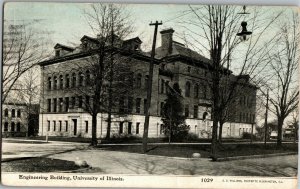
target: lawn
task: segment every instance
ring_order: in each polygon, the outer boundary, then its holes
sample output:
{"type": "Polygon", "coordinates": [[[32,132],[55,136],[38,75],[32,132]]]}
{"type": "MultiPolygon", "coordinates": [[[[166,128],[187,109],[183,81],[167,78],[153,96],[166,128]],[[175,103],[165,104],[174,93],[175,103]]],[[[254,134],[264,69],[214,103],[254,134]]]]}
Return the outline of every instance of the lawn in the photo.
{"type": "Polygon", "coordinates": [[[48,172],[67,171],[74,171],[81,168],[72,161],[69,161],[56,159],[40,157],[36,157],[38,158],[31,158],[6,162],[2,162],[1,165],[1,170],[4,172],[48,172]]]}
{"type": "MultiPolygon", "coordinates": [[[[294,152],[298,152],[298,144],[289,143],[291,144],[283,144],[281,149],[277,149],[276,144],[268,144],[266,149],[263,144],[224,144],[218,148],[218,154],[217,152],[218,157],[231,157],[240,156],[259,155],[279,153],[294,152]]],[[[210,145],[187,145],[189,144],[181,145],[176,144],[172,145],[156,145],[152,144],[148,146],[148,150],[147,154],[152,155],[156,155],[172,157],[179,157],[190,158],[193,153],[200,153],[202,158],[208,158],[210,155],[210,145]]],[[[100,149],[112,151],[121,151],[133,153],[142,153],[142,145],[116,145],[112,146],[106,145],[100,145],[99,148],[100,149]]]]}

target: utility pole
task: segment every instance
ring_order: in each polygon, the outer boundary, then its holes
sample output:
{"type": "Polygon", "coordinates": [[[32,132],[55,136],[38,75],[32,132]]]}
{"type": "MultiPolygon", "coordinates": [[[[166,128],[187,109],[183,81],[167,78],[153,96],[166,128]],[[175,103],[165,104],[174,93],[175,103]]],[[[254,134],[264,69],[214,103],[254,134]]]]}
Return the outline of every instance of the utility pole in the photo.
{"type": "Polygon", "coordinates": [[[155,26],[154,32],[154,36],[153,41],[151,55],[151,61],[149,67],[149,78],[147,90],[147,100],[145,118],[144,128],[143,137],[143,147],[142,152],[145,153],[147,152],[147,145],[148,135],[150,110],[151,103],[152,89],[153,71],[154,64],[154,60],[156,44],[157,30],[159,25],[162,25],[162,22],[155,21],[157,22],[153,23],[152,22],[148,25],[153,26],[155,26]]]}
{"type": "Polygon", "coordinates": [[[266,149],[267,140],[268,130],[267,126],[268,128],[267,124],[268,114],[268,108],[269,94],[269,90],[267,90],[267,99],[266,106],[265,121],[265,136],[264,145],[266,149]]]}

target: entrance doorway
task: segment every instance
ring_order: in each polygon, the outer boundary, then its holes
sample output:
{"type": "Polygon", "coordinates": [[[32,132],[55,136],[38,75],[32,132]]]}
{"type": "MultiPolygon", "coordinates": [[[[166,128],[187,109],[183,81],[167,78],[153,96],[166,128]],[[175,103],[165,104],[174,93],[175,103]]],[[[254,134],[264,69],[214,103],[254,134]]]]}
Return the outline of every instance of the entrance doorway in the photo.
{"type": "Polygon", "coordinates": [[[73,123],[73,130],[74,128],[73,132],[74,130],[74,135],[77,135],[77,119],[72,119],[73,123]]]}

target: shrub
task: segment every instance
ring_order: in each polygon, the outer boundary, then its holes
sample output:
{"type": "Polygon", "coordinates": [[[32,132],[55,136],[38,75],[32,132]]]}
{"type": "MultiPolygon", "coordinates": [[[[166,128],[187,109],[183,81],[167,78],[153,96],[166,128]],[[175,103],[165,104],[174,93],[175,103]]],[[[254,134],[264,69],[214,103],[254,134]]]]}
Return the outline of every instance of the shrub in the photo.
{"type": "Polygon", "coordinates": [[[193,133],[188,133],[188,135],[186,137],[186,141],[197,141],[199,138],[197,134],[193,133]]]}
{"type": "Polygon", "coordinates": [[[251,139],[251,137],[252,135],[252,139],[255,140],[256,140],[256,136],[251,134],[251,133],[244,132],[242,135],[242,139],[251,139]]]}

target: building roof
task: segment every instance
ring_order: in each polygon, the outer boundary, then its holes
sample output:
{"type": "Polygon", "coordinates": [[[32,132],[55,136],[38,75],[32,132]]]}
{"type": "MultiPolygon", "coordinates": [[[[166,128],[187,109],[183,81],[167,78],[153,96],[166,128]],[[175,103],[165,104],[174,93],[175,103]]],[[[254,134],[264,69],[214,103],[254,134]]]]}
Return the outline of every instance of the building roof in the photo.
{"type": "Polygon", "coordinates": [[[74,48],[69,46],[63,45],[59,43],[57,43],[54,47],[54,49],[61,48],[68,51],[73,51],[76,49],[74,48]]]}

